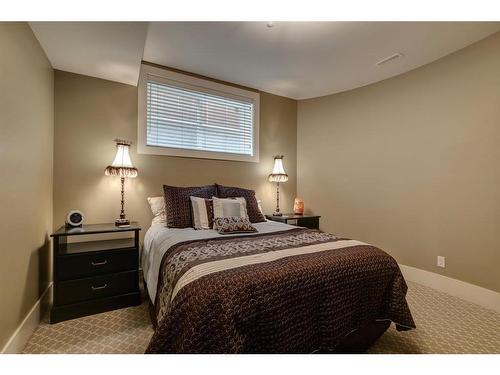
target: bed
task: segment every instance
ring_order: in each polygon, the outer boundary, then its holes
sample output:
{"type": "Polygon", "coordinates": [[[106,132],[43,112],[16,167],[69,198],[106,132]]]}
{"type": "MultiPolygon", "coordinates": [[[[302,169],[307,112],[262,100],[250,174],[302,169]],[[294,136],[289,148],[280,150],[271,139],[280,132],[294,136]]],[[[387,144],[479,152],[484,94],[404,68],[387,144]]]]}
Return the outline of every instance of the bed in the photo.
{"type": "Polygon", "coordinates": [[[272,221],[253,224],[259,232],[251,234],[222,235],[213,230],[176,229],[153,224],[146,233],[141,262],[155,330],[146,353],[276,353],[359,352],[366,350],[394,321],[398,330],[413,329],[415,325],[405,298],[407,287],[396,261],[386,253],[376,247],[354,240],[342,238],[316,230],[302,228],[272,221]]]}

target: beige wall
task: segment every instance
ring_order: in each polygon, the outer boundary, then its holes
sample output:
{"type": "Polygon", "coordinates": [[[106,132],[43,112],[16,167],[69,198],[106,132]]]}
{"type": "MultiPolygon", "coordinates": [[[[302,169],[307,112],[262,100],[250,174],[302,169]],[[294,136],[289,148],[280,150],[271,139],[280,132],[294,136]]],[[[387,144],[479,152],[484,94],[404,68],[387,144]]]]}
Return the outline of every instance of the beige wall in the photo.
{"type": "MultiPolygon", "coordinates": [[[[500,256],[496,235],[500,226],[500,64],[500,33],[431,64],[395,78],[349,92],[298,102],[290,99],[261,93],[260,163],[251,163],[141,155],[132,147],[132,158],[139,171],[138,179],[127,181],[127,215],[141,223],[145,232],[151,219],[145,197],[161,194],[161,184],[197,185],[215,182],[254,188],[269,213],[274,209],[275,186],[267,181],[275,153],[285,154],[285,167],[291,179],[282,186],[282,210],[290,212],[297,187],[309,210],[322,215],[322,229],[376,244],[395,256],[401,263],[436,272],[498,291],[500,256]],[[437,254],[446,256],[447,268],[435,267],[437,254]]],[[[0,175],[4,177],[0,189],[2,213],[0,232],[3,245],[0,254],[0,349],[4,345],[46,287],[50,278],[49,231],[63,224],[65,212],[73,208],[84,210],[88,222],[112,221],[119,214],[119,181],[102,173],[114,156],[113,138],[119,137],[137,141],[137,87],[59,71],[54,74],[46,57],[26,23],[0,23],[0,175]]]]}
{"type": "Polygon", "coordinates": [[[500,32],[486,39],[428,65],[391,79],[358,89],[334,95],[302,101],[298,103],[298,194],[303,198],[308,209],[322,216],[322,229],[375,244],[389,252],[401,263],[438,273],[494,290],[500,291],[500,248],[498,236],[500,228],[500,32]],[[446,256],[446,269],[436,267],[436,255],[446,256]]]}
{"type": "MultiPolygon", "coordinates": [[[[66,211],[80,208],[85,214],[88,223],[111,222],[119,215],[119,178],[104,176],[104,168],[112,161],[115,151],[113,139],[122,138],[137,142],[137,87],[60,71],[55,71],[55,137],[54,160],[54,227],[62,226],[66,211]]],[[[139,169],[139,177],[126,181],[126,213],[129,218],[140,222],[145,233],[152,220],[146,197],[162,195],[162,184],[187,186],[217,183],[253,188],[262,200],[266,213],[274,210],[275,185],[266,181],[273,165],[273,155],[280,153],[285,154],[284,165],[291,179],[282,185],[282,208],[288,211],[292,209],[296,188],[296,101],[292,99],[261,93],[260,143],[260,163],[183,158],[137,154],[135,144],[130,151],[133,164],[139,169]]]]}
{"type": "Polygon", "coordinates": [[[52,224],[52,168],[53,146],[53,71],[43,51],[26,23],[0,23],[0,175],[2,179],[0,186],[0,236],[2,243],[0,253],[0,349],[4,346],[48,285],[49,275],[49,235],[52,224]]]}

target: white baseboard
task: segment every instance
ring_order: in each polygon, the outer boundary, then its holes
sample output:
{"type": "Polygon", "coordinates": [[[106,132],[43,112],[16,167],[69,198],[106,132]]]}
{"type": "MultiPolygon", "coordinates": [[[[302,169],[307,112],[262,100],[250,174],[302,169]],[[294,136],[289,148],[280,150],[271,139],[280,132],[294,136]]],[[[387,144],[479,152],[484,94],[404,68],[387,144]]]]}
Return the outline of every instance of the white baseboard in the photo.
{"type": "Polygon", "coordinates": [[[39,299],[28,313],[22,322],[10,338],[3,348],[0,353],[5,354],[10,354],[21,353],[29,339],[38,326],[43,314],[50,304],[52,284],[52,281],[42,294],[39,299]]]}
{"type": "Polygon", "coordinates": [[[455,279],[435,273],[412,267],[400,264],[400,268],[406,280],[418,283],[460,298],[472,303],[500,312],[500,293],[455,279]]]}

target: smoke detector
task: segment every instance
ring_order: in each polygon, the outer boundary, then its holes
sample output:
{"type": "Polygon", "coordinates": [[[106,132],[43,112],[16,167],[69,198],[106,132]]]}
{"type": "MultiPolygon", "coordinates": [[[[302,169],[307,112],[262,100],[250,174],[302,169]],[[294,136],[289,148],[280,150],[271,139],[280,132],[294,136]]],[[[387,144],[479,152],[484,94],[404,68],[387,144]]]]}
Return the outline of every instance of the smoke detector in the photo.
{"type": "Polygon", "coordinates": [[[394,54],[387,57],[381,60],[376,63],[376,66],[380,67],[381,66],[388,63],[403,57],[403,54],[399,53],[394,53],[394,54]]]}

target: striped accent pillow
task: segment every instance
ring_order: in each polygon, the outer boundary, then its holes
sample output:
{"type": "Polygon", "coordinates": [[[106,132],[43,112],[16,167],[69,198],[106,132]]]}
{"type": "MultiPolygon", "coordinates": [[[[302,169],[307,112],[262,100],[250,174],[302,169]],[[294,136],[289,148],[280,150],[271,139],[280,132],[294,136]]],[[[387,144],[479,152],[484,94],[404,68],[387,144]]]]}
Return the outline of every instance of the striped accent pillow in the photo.
{"type": "Polygon", "coordinates": [[[192,225],[194,229],[213,229],[213,218],[214,217],[213,210],[213,204],[212,199],[201,198],[192,196],[190,196],[192,213],[192,225]]]}

